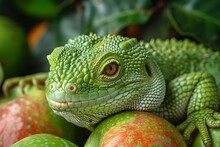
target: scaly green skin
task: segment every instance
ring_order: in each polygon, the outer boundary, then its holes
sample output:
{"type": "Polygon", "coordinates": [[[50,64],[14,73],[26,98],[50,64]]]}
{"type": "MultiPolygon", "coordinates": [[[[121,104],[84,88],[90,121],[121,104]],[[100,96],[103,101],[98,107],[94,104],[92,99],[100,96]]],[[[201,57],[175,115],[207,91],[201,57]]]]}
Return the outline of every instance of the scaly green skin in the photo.
{"type": "Polygon", "coordinates": [[[219,57],[219,53],[214,53],[200,45],[197,45],[188,41],[177,41],[174,39],[165,41],[157,40],[151,40],[149,43],[139,42],[135,39],[126,38],[126,37],[110,35],[106,36],[100,36],[93,34],[88,35],[83,35],[70,40],[65,46],[56,48],[48,57],[50,65],[50,70],[46,86],[46,92],[48,101],[54,112],[62,116],[71,122],[79,126],[93,130],[96,124],[109,115],[125,110],[139,110],[150,111],[163,117],[174,124],[181,123],[177,127],[183,134],[186,139],[189,139],[192,132],[197,128],[200,132],[204,142],[207,146],[211,144],[211,140],[206,126],[213,127],[220,127],[220,114],[217,112],[219,103],[218,87],[213,76],[216,78],[220,73],[220,69],[212,73],[207,72],[207,65],[214,64],[218,67],[220,66],[219,57]]]}

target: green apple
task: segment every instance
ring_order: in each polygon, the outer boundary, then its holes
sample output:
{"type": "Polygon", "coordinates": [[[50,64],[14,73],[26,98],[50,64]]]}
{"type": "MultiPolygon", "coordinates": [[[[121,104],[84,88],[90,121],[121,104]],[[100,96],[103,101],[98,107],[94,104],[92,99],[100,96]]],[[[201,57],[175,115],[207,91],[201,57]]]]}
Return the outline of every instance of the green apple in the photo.
{"type": "Polygon", "coordinates": [[[0,15],[0,63],[2,63],[3,68],[5,75],[6,78],[9,77],[13,76],[18,75],[24,72],[25,62],[24,62],[27,58],[28,60],[27,53],[27,44],[26,37],[25,33],[21,27],[12,20],[10,18],[3,16],[0,15]]]}
{"type": "Polygon", "coordinates": [[[77,145],[69,141],[57,136],[50,134],[34,134],[36,135],[32,135],[25,138],[19,141],[12,145],[10,146],[13,147],[34,147],[32,146],[41,147],[47,147],[45,146],[52,147],[63,147],[61,146],[70,147],[78,147],[77,145]]]}
{"type": "MultiPolygon", "coordinates": [[[[212,147],[220,147],[220,128],[210,128],[209,131],[210,135],[212,139],[212,147]]],[[[205,147],[205,146],[201,138],[201,135],[199,134],[197,134],[196,138],[194,140],[192,147],[205,147]]]]}

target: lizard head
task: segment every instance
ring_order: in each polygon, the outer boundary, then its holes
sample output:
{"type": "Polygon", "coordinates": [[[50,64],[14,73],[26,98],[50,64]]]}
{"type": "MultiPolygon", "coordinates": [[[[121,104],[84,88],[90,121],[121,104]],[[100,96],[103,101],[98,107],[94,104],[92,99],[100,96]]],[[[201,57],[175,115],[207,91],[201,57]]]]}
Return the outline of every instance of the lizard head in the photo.
{"type": "Polygon", "coordinates": [[[138,42],[137,40],[115,35],[101,36],[93,34],[88,35],[83,35],[73,39],[70,39],[67,44],[62,47],[55,48],[53,52],[47,57],[50,64],[50,70],[47,82],[46,83],[46,94],[49,105],[54,111],[76,125],[92,130],[95,125],[104,118],[112,114],[125,110],[151,110],[160,105],[163,100],[165,88],[163,76],[154,60],[149,57],[147,47],[138,42]]]}

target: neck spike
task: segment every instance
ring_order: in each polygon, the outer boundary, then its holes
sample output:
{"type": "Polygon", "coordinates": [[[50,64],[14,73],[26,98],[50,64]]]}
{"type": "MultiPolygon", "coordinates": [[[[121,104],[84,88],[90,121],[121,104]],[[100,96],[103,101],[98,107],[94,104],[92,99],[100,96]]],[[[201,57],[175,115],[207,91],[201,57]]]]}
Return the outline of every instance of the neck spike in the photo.
{"type": "Polygon", "coordinates": [[[58,47],[56,48],[55,48],[53,52],[49,55],[48,54],[47,58],[49,62],[50,66],[54,66],[57,62],[58,64],[58,60],[61,54],[64,50],[64,47],[58,47]]]}
{"type": "Polygon", "coordinates": [[[121,42],[119,46],[122,47],[120,48],[127,50],[125,49],[129,49],[133,47],[138,44],[138,43],[137,39],[133,38],[130,39],[122,42],[121,42]]]}

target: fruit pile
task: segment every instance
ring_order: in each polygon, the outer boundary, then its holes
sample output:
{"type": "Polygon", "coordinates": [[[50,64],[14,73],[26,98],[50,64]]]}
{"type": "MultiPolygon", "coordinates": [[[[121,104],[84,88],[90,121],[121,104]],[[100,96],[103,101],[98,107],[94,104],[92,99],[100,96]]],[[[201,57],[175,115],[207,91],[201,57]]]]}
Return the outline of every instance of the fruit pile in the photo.
{"type": "Polygon", "coordinates": [[[81,138],[88,141],[82,143],[82,139],[78,140],[77,136],[79,135],[82,130],[53,113],[49,107],[46,100],[43,86],[38,85],[25,84],[23,91],[20,85],[9,84],[21,81],[21,78],[15,78],[5,82],[5,89],[8,96],[1,99],[0,104],[0,146],[7,147],[11,145],[15,147],[18,146],[31,146],[34,144],[47,144],[53,146],[52,141],[56,146],[60,146],[63,144],[70,146],[83,145],[86,147],[96,147],[100,146],[104,147],[121,146],[187,146],[182,137],[175,127],[162,118],[147,112],[137,112],[133,111],[123,112],[114,115],[101,122],[88,138],[88,140],[86,135],[81,133],[81,138]]]}
{"type": "MultiPolygon", "coordinates": [[[[44,88],[44,84],[33,84],[33,80],[31,83],[31,76],[27,76],[25,77],[12,78],[5,81],[3,88],[5,95],[2,96],[0,100],[0,147],[7,147],[11,146],[14,147],[23,146],[30,147],[34,145],[41,146],[39,145],[47,146],[67,146],[74,147],[78,146],[93,147],[105,147],[124,146],[122,147],[133,146],[141,147],[152,146],[183,147],[187,146],[182,136],[174,126],[162,118],[148,112],[144,112],[130,111],[118,113],[107,118],[100,123],[91,134],[86,130],[75,126],[61,117],[56,115],[49,107],[46,100],[44,88]]],[[[210,129],[210,132],[213,139],[213,146],[215,147],[220,146],[220,141],[218,137],[220,134],[220,129],[210,129]]],[[[192,145],[193,147],[204,146],[201,140],[201,136],[197,135],[192,145]]]]}

